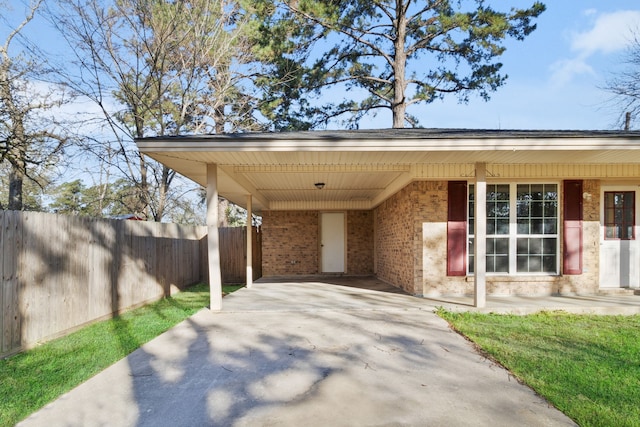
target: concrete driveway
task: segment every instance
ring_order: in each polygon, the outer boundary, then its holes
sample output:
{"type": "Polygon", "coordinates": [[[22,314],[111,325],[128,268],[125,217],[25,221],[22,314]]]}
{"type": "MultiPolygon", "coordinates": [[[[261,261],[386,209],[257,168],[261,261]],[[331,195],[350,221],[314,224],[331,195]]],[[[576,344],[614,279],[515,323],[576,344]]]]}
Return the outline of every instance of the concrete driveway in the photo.
{"type": "Polygon", "coordinates": [[[347,286],[322,282],[284,282],[256,282],[252,289],[243,289],[223,299],[223,312],[201,311],[22,422],[20,426],[491,426],[562,426],[575,424],[500,367],[478,354],[470,343],[452,331],[445,322],[433,314],[434,303],[403,294],[379,282],[357,284],[354,280],[347,286]]]}

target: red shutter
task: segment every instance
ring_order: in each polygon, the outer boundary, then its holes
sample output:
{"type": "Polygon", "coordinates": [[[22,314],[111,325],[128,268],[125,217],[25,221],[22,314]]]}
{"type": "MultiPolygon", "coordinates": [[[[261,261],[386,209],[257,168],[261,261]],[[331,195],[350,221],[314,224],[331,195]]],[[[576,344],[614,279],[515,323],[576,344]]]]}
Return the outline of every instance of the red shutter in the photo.
{"type": "Polygon", "coordinates": [[[564,249],[563,258],[563,274],[568,275],[573,275],[582,274],[582,263],[583,241],[582,225],[583,217],[583,182],[580,180],[568,180],[564,182],[564,203],[563,245],[564,249]]]}
{"type": "Polygon", "coordinates": [[[467,183],[464,181],[450,181],[448,184],[448,213],[447,236],[447,276],[462,276],[466,275],[467,263],[467,183]]]}

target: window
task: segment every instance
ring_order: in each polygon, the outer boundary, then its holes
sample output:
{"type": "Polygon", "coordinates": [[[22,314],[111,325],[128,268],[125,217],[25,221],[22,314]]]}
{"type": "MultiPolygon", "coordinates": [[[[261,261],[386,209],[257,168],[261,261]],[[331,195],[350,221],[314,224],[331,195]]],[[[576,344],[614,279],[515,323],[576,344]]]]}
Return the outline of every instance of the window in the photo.
{"type": "Polygon", "coordinates": [[[605,239],[612,240],[634,240],[635,212],[635,192],[631,191],[626,191],[622,192],[604,192],[604,213],[605,239]]]}
{"type": "MultiPolygon", "coordinates": [[[[489,184],[487,188],[486,210],[487,214],[486,271],[492,273],[513,274],[517,273],[528,274],[535,273],[558,274],[558,184],[489,184]]],[[[468,271],[473,274],[474,256],[474,218],[475,188],[469,185],[469,254],[468,271]]]]}

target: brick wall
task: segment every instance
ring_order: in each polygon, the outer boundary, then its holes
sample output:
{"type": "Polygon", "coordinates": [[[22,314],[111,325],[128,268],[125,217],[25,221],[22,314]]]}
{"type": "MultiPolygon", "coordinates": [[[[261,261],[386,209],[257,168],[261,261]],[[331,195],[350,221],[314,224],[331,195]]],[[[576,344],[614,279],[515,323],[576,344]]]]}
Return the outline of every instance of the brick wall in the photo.
{"type": "MultiPolygon", "coordinates": [[[[320,273],[319,232],[320,213],[316,211],[265,211],[263,215],[262,230],[262,260],[263,276],[312,275],[320,273]]],[[[346,230],[347,240],[346,253],[347,257],[346,274],[355,275],[364,275],[373,274],[373,211],[346,211],[347,226],[346,230]]]]}
{"type": "Polygon", "coordinates": [[[373,258],[374,249],[373,224],[373,211],[348,211],[347,216],[347,274],[354,275],[369,275],[373,274],[373,267],[374,263],[373,258]]]}
{"type": "Polygon", "coordinates": [[[415,278],[416,294],[427,295],[435,288],[460,288],[460,277],[447,277],[447,235],[448,185],[447,181],[424,181],[414,183],[414,192],[416,200],[416,217],[415,232],[417,237],[415,246],[416,262],[415,278]]]}
{"type": "Polygon", "coordinates": [[[263,276],[300,275],[306,275],[317,274],[319,270],[319,246],[318,242],[319,232],[319,216],[317,211],[264,211],[263,215],[262,230],[262,260],[263,276]]]}
{"type": "Polygon", "coordinates": [[[415,260],[414,253],[415,224],[414,215],[415,203],[412,197],[415,183],[409,185],[385,201],[375,209],[375,233],[376,261],[377,269],[376,274],[379,278],[403,289],[412,295],[416,293],[414,277],[415,260]]]}
{"type": "MultiPolygon", "coordinates": [[[[376,263],[375,273],[378,277],[415,295],[435,296],[473,293],[473,277],[446,277],[447,189],[447,181],[421,181],[411,183],[380,205],[373,211],[347,211],[347,274],[362,275],[373,273],[374,258],[376,263]]],[[[319,211],[268,211],[263,214],[263,276],[292,275],[310,275],[319,273],[319,211]]],[[[588,293],[597,291],[599,279],[599,240],[600,180],[585,180],[584,185],[583,259],[584,271],[582,275],[564,276],[487,276],[487,290],[489,294],[504,295],[523,294],[588,293]]]]}

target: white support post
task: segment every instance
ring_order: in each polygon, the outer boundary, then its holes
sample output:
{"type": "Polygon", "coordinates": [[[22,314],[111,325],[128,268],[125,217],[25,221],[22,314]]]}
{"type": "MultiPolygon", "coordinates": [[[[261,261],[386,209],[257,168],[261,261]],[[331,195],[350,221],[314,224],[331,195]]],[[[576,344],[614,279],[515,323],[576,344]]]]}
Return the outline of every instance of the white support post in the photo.
{"type": "Polygon", "coordinates": [[[222,284],[220,264],[219,238],[218,221],[218,191],[217,187],[218,181],[216,164],[207,164],[207,220],[206,220],[208,232],[208,259],[209,275],[210,297],[210,311],[220,311],[222,307],[222,284]]]}
{"type": "Polygon", "coordinates": [[[486,214],[486,196],[487,192],[486,175],[486,163],[476,163],[475,168],[475,192],[474,215],[475,219],[474,230],[475,240],[474,249],[474,307],[485,307],[486,303],[486,214]]]}
{"type": "Polygon", "coordinates": [[[247,197],[247,223],[246,258],[246,287],[251,289],[253,281],[252,260],[252,233],[252,196],[250,193],[247,197]]]}

